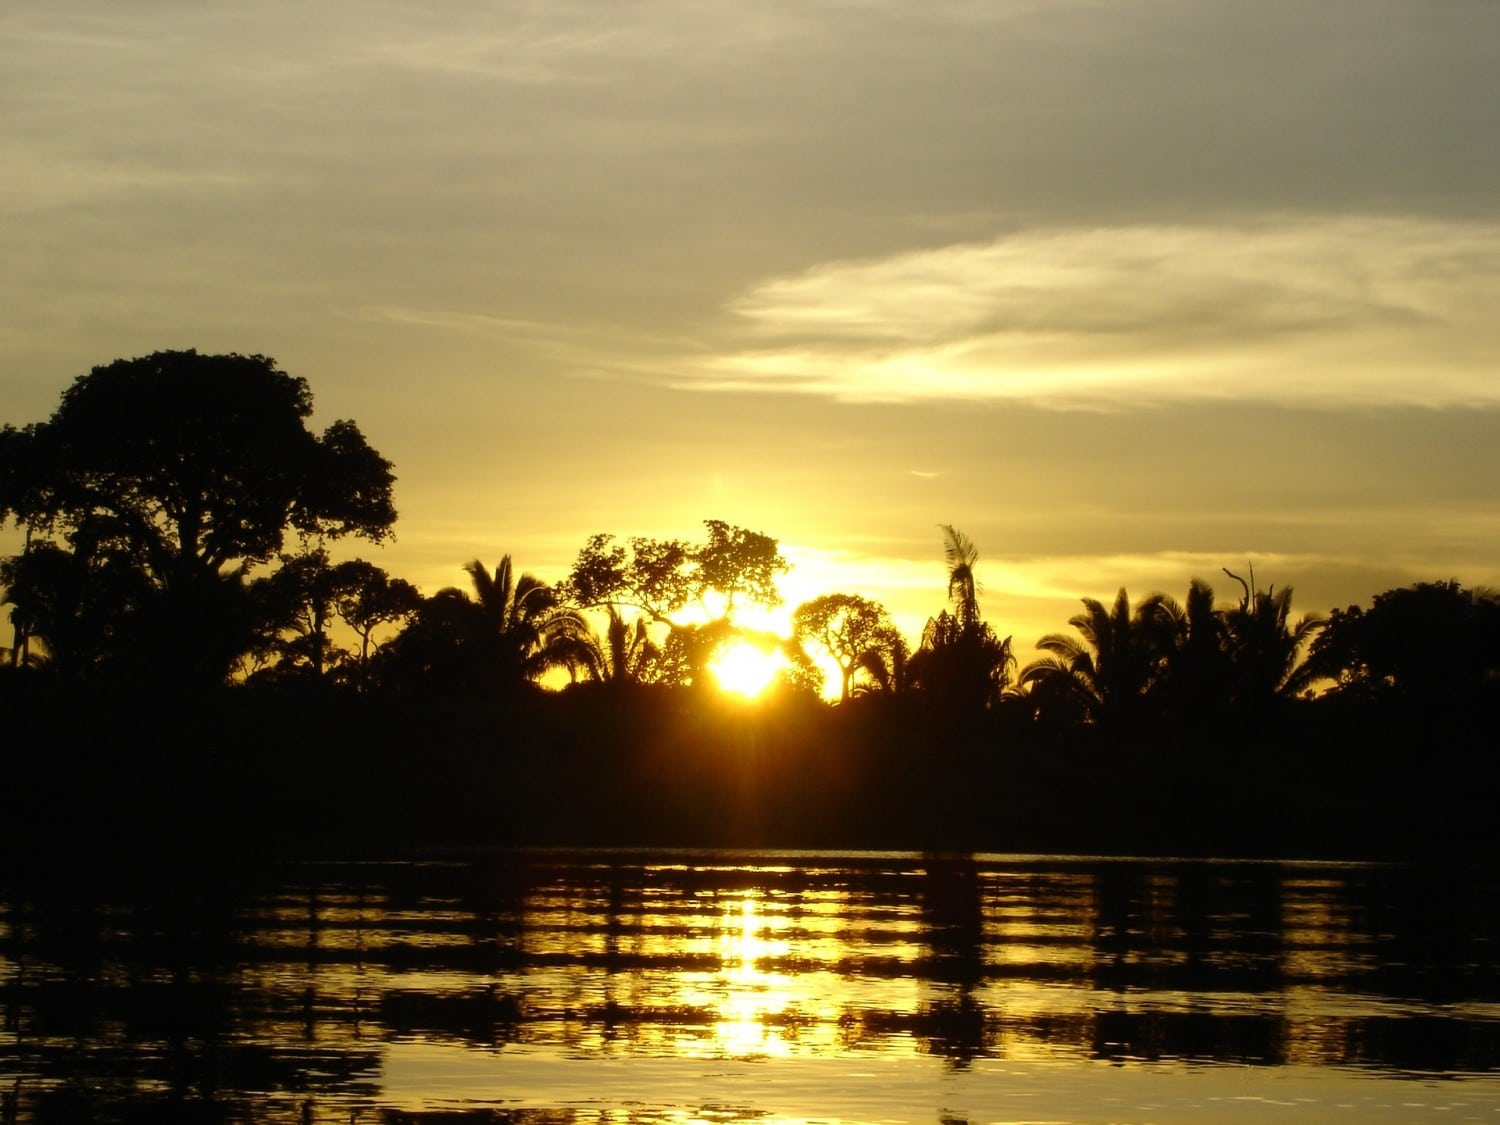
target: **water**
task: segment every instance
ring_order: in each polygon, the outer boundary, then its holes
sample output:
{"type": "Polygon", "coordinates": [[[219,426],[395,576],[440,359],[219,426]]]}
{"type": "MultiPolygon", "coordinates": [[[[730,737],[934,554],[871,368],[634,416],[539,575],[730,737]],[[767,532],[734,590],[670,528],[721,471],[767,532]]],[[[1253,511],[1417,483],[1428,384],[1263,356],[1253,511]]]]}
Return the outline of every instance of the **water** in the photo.
{"type": "Polygon", "coordinates": [[[877,854],[510,852],[372,862],[161,863],[114,870],[0,874],[0,1122],[568,1123],[895,1122],[1500,1121],[1500,873],[1484,868],[877,854]]]}

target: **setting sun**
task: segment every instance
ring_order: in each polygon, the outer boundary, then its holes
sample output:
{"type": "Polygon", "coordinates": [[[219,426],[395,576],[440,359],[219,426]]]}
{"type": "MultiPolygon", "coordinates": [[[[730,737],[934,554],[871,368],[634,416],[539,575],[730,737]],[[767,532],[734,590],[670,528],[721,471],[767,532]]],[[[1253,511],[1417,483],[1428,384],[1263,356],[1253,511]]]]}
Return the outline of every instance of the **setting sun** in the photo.
{"type": "Polygon", "coordinates": [[[741,641],[729,645],[710,663],[710,668],[720,688],[729,693],[751,699],[758,697],[768,688],[785,665],[785,658],[779,652],[761,647],[753,643],[741,641]]]}

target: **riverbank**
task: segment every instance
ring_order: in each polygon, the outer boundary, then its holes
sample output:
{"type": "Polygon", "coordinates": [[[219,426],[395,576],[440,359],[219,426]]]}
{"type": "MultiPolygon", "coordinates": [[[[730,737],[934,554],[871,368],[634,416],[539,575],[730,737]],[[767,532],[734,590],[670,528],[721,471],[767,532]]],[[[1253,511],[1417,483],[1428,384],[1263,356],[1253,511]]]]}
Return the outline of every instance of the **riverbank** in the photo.
{"type": "Polygon", "coordinates": [[[1489,808],[1499,779],[1488,716],[1298,707],[1256,726],[1120,732],[1083,729],[1048,731],[999,713],[962,721],[904,699],[869,699],[839,709],[796,697],[755,707],[683,692],[529,694],[493,700],[401,700],[225,691],[194,697],[74,696],[43,689],[9,701],[11,720],[3,751],[8,796],[0,839],[17,848],[224,846],[352,852],[414,847],[549,845],[955,850],[1066,854],[1379,859],[1495,859],[1489,808]]]}

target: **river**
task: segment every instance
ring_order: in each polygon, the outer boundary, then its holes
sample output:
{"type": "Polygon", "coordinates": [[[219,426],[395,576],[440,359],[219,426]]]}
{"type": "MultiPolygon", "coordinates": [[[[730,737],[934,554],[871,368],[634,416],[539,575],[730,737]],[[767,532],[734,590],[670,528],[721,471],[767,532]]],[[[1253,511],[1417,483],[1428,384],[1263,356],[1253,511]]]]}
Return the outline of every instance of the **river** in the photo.
{"type": "Polygon", "coordinates": [[[885,853],[502,851],[351,861],[236,858],[97,865],[11,863],[0,878],[0,1122],[249,1122],[474,1125],[481,1123],[981,1122],[1500,1121],[1500,871],[1484,867],[885,853]]]}

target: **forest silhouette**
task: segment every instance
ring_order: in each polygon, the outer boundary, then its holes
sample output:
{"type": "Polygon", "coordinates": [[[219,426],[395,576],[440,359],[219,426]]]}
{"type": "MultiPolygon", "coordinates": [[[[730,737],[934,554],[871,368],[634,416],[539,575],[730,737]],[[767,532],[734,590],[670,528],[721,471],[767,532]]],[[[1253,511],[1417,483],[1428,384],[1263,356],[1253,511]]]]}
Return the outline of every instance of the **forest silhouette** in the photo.
{"type": "Polygon", "coordinates": [[[701,540],[591,535],[565,578],[548,584],[504,558],[466,563],[468,585],[428,594],[364,558],[333,559],[342,540],[386,541],[396,524],[393,468],[347,419],[313,432],[311,389],[264,357],[178,351],[112,362],[74,380],[49,420],[0,430],[0,516],[21,530],[23,548],[0,564],[14,637],[0,678],[11,805],[1,831],[10,842],[202,842],[379,847],[432,843],[553,843],[907,847],[1115,853],[1385,856],[1494,853],[1487,828],[1500,697],[1500,597],[1447,579],[1382,592],[1369,604],[1297,616],[1290,590],[1226,568],[1230,599],[1196,578],[1181,601],[1165,593],[1092,599],[1024,665],[980,608],[979,549],[960,529],[938,525],[948,581],[914,645],[880,604],[854,591],[831,591],[793,608],[788,639],[742,627],[737,610],[775,604],[786,562],[774,537],[708,518],[701,540]],[[714,661],[738,644],[776,656],[777,680],[755,707],[734,704],[714,687],[714,661]]]}

